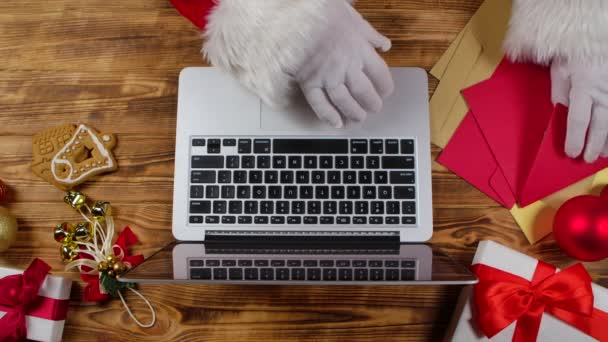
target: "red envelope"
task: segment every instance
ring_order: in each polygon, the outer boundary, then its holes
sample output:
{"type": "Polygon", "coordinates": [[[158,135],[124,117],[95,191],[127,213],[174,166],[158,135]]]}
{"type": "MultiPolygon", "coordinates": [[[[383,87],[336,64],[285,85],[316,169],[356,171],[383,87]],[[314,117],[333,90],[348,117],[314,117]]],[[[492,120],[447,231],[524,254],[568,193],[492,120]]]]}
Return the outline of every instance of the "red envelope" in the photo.
{"type": "Polygon", "coordinates": [[[523,207],[552,194],[607,167],[608,159],[602,159],[593,164],[586,163],[581,159],[573,160],[565,155],[564,150],[568,109],[560,105],[555,108],[551,102],[551,83],[549,70],[536,65],[512,63],[505,59],[499,66],[491,78],[463,91],[463,95],[467,101],[471,110],[440,156],[438,161],[493,198],[509,209],[516,203],[523,207]]]}

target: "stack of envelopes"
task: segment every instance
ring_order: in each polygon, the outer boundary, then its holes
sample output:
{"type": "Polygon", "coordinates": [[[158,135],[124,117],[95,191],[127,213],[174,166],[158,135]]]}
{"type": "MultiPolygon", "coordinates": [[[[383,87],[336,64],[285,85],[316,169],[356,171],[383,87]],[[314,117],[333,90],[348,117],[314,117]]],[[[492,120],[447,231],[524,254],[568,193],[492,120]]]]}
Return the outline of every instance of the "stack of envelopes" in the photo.
{"type": "Polygon", "coordinates": [[[430,73],[441,81],[431,101],[432,138],[434,143],[445,148],[438,161],[510,210],[530,242],[534,243],[550,233],[555,210],[566,200],[577,195],[597,192],[600,187],[608,182],[608,166],[608,160],[601,160],[594,164],[587,164],[580,160],[572,160],[563,153],[566,128],[567,107],[553,105],[550,98],[551,86],[549,71],[545,68],[529,64],[514,64],[505,59],[501,47],[508,23],[511,3],[507,0],[487,0],[481,7],[430,73]]]}

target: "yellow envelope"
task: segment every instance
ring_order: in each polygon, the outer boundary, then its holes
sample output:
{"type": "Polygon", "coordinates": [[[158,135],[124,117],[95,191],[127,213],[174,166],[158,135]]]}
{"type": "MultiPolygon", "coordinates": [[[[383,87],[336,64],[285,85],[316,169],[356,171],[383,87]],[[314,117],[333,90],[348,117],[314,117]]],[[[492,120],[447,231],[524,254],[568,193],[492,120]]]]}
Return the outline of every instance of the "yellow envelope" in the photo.
{"type": "MultiPolygon", "coordinates": [[[[504,56],[501,46],[505,35],[511,11],[511,0],[486,0],[433,68],[431,74],[441,80],[430,102],[431,112],[431,133],[433,143],[441,147],[446,145],[468,111],[468,107],[460,93],[462,89],[480,82],[490,77],[504,56]]],[[[554,216],[557,210],[564,202],[573,197],[586,194],[599,194],[603,186],[608,185],[608,169],[606,169],[541,200],[523,208],[515,206],[510,212],[528,240],[533,244],[551,233],[554,216]]]]}
{"type": "Polygon", "coordinates": [[[431,74],[441,80],[430,102],[431,118],[431,134],[432,142],[441,147],[445,146],[468,111],[468,108],[460,93],[461,90],[480,82],[490,77],[503,57],[501,45],[506,33],[511,11],[511,0],[486,0],[432,70],[431,74]]]}

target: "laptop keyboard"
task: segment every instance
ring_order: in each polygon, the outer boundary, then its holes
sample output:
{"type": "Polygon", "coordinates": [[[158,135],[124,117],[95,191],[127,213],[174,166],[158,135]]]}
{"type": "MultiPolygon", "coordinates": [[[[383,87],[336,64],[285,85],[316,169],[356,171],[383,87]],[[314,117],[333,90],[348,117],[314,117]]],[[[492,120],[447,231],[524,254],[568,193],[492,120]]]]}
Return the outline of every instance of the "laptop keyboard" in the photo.
{"type": "Polygon", "coordinates": [[[299,227],[312,225],[362,227],[416,226],[417,220],[415,157],[415,144],[413,139],[296,139],[225,137],[221,138],[194,138],[191,142],[189,224],[193,226],[230,225],[255,225],[299,227]]]}
{"type": "Polygon", "coordinates": [[[261,258],[259,259],[189,259],[189,275],[191,280],[226,281],[302,281],[311,282],[328,281],[332,282],[373,281],[397,282],[402,281],[416,281],[416,261],[391,259],[384,260],[374,259],[370,260],[362,259],[282,259],[271,259],[261,258]]]}

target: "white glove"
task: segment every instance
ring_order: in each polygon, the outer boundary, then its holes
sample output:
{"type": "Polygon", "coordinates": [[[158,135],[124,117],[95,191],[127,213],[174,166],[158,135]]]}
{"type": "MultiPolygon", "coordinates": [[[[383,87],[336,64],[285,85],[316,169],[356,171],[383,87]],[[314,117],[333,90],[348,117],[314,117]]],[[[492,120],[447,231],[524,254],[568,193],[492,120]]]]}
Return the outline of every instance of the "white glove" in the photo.
{"type": "Polygon", "coordinates": [[[553,103],[560,103],[569,107],[565,152],[569,157],[578,158],[584,150],[584,161],[591,163],[597,160],[599,156],[608,157],[608,65],[585,66],[579,63],[566,62],[561,60],[555,60],[551,66],[552,86],[552,95],[553,103]]]}
{"type": "Polygon", "coordinates": [[[382,108],[383,100],[393,92],[394,84],[388,66],[375,49],[387,51],[391,48],[391,41],[379,33],[345,0],[328,1],[326,15],[327,27],[319,32],[319,37],[312,37],[312,41],[318,44],[311,47],[308,58],[294,76],[309,103],[320,119],[338,128],[343,126],[345,119],[356,121],[363,121],[369,113],[378,113],[382,108]]]}

